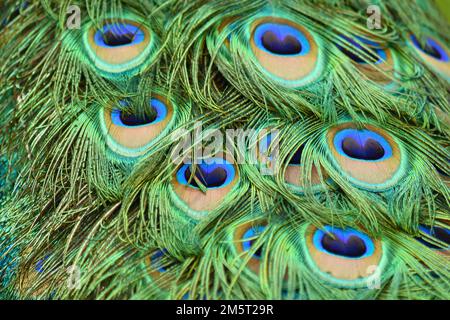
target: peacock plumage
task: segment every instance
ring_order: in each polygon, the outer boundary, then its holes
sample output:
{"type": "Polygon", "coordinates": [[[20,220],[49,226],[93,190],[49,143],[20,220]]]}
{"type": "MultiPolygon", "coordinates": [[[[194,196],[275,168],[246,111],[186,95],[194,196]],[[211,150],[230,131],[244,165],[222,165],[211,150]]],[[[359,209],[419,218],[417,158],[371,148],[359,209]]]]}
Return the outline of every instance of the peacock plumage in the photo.
{"type": "Polygon", "coordinates": [[[449,26],[433,0],[89,0],[33,1],[3,0],[0,7],[0,297],[7,299],[450,299],[450,189],[450,71],[449,26]],[[381,25],[369,27],[368,6],[380,9],[381,25]]]}

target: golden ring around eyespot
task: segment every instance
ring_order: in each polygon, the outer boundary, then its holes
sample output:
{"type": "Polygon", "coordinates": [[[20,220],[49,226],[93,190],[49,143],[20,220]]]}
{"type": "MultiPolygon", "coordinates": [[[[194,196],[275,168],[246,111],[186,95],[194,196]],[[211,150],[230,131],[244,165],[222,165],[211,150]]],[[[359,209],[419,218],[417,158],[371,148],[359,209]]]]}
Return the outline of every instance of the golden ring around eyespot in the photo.
{"type": "Polygon", "coordinates": [[[250,43],[251,49],[256,59],[263,68],[272,74],[284,80],[291,81],[304,79],[313,74],[318,64],[319,49],[315,40],[309,31],[305,28],[289,20],[276,17],[266,17],[254,21],[251,26],[251,39],[250,43]],[[271,54],[257,46],[254,41],[255,32],[258,26],[264,23],[274,23],[287,25],[297,30],[302,33],[309,43],[310,51],[305,55],[297,56],[279,55],[271,54]]]}
{"type": "Polygon", "coordinates": [[[167,109],[167,115],[163,120],[154,124],[132,127],[126,127],[115,125],[112,120],[110,108],[105,108],[104,112],[104,118],[106,129],[113,140],[118,144],[128,149],[137,149],[142,148],[158,137],[169,124],[174,116],[174,112],[172,104],[167,99],[160,95],[154,95],[151,97],[157,99],[163,103],[167,109]]]}

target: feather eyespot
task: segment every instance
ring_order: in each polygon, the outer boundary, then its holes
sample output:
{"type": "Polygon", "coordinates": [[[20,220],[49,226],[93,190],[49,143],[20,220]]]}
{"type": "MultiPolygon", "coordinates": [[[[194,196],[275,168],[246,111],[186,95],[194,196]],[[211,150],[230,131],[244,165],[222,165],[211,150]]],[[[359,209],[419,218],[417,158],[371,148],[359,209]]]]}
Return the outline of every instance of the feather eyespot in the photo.
{"type": "MultiPolygon", "coordinates": [[[[50,257],[49,253],[47,255],[35,262],[34,266],[30,266],[25,270],[18,275],[17,284],[16,288],[22,296],[27,297],[34,299],[41,298],[45,298],[47,299],[54,294],[49,292],[49,286],[48,281],[43,280],[48,276],[50,271],[47,264],[50,257]]],[[[31,248],[28,248],[23,251],[24,256],[32,252],[31,248]]]]}
{"type": "Polygon", "coordinates": [[[43,273],[44,271],[44,266],[45,262],[50,256],[48,255],[46,256],[42,259],[37,262],[35,266],[35,271],[39,273],[43,273]]]}
{"type": "Polygon", "coordinates": [[[288,56],[306,55],[310,50],[310,45],[307,38],[297,29],[287,24],[273,23],[264,23],[255,28],[253,40],[258,48],[264,50],[273,55],[288,56]]]}
{"type": "Polygon", "coordinates": [[[344,230],[336,228],[325,227],[325,230],[317,230],[313,237],[314,246],[319,250],[328,254],[350,259],[367,257],[372,255],[374,251],[374,244],[368,237],[354,230],[344,230]]]}
{"type": "Polygon", "coordinates": [[[287,86],[296,87],[301,87],[310,84],[318,79],[321,74],[322,67],[321,56],[316,40],[310,32],[305,28],[289,20],[273,17],[268,17],[257,20],[252,26],[250,43],[252,51],[256,60],[266,72],[273,76],[287,86]]]}
{"type": "Polygon", "coordinates": [[[254,248],[255,243],[257,240],[267,227],[266,223],[263,221],[256,221],[252,222],[247,222],[240,225],[236,228],[233,234],[233,241],[237,254],[247,261],[247,266],[251,271],[255,273],[259,273],[260,266],[261,260],[263,253],[263,249],[262,245],[257,248],[254,248]],[[249,258],[248,256],[249,252],[253,252],[249,258]]]}
{"type": "Polygon", "coordinates": [[[340,169],[342,174],[346,175],[352,183],[367,190],[376,191],[385,190],[392,187],[402,178],[405,173],[404,167],[406,162],[406,156],[402,149],[395,139],[386,132],[378,128],[368,125],[363,129],[358,129],[350,123],[339,125],[329,130],[327,137],[328,144],[333,159],[340,169]]]}
{"type": "Polygon", "coordinates": [[[370,42],[362,38],[358,37],[357,38],[362,44],[349,37],[341,35],[341,38],[344,39],[348,46],[348,47],[339,44],[337,45],[341,52],[347,56],[353,61],[359,64],[366,64],[368,63],[379,64],[386,60],[386,54],[385,50],[381,49],[378,44],[371,41],[370,42]]]}
{"type": "Polygon", "coordinates": [[[424,236],[417,238],[418,241],[430,248],[438,251],[444,253],[450,251],[450,230],[442,227],[434,226],[432,227],[424,225],[419,225],[419,229],[424,236]],[[441,243],[437,243],[436,240],[440,242],[441,243]]]}
{"type": "Polygon", "coordinates": [[[395,53],[392,49],[384,47],[374,41],[359,37],[355,37],[355,39],[341,35],[340,37],[344,41],[341,43],[337,43],[338,49],[349,58],[358,70],[370,80],[383,85],[390,85],[393,81],[394,73],[397,65],[395,53]]]}
{"type": "Polygon", "coordinates": [[[107,143],[110,148],[117,153],[129,157],[135,157],[141,155],[147,151],[149,147],[153,144],[169,130],[174,118],[174,110],[172,104],[161,96],[156,95],[148,101],[147,110],[137,111],[129,111],[127,105],[127,101],[121,101],[118,107],[112,109],[111,111],[107,108],[101,111],[107,143]]]}
{"type": "Polygon", "coordinates": [[[223,188],[232,182],[236,173],[234,167],[229,163],[227,163],[205,162],[198,165],[194,168],[191,164],[185,164],[177,171],[177,182],[181,184],[199,190],[199,183],[203,185],[206,189],[223,188]]]}
{"type": "Polygon", "coordinates": [[[301,145],[295,152],[292,157],[291,157],[289,161],[289,165],[301,165],[301,159],[305,145],[301,145]]]}
{"type": "Polygon", "coordinates": [[[114,24],[113,23],[109,24],[105,24],[102,29],[98,30],[95,34],[94,39],[96,45],[101,47],[112,48],[127,46],[132,46],[137,45],[141,43],[145,40],[145,35],[143,31],[137,26],[129,23],[118,23],[114,24]]]}
{"type": "Polygon", "coordinates": [[[170,288],[173,278],[173,274],[168,271],[175,265],[174,261],[169,258],[168,253],[166,249],[158,249],[151,254],[145,258],[145,264],[148,276],[150,277],[151,281],[155,283],[160,288],[166,290],[170,288]]]}
{"type": "Polygon", "coordinates": [[[164,263],[163,262],[164,258],[167,254],[167,250],[163,249],[164,250],[158,250],[153,254],[152,254],[150,258],[151,266],[154,270],[160,273],[163,273],[167,271],[168,269],[168,265],[164,263]]]}
{"type": "Polygon", "coordinates": [[[436,167],[437,172],[442,176],[446,177],[450,177],[448,174],[447,174],[442,170],[438,167],[436,167]]]}
{"type": "Polygon", "coordinates": [[[313,270],[317,270],[325,279],[345,285],[349,285],[356,284],[373,275],[376,267],[380,265],[382,257],[382,245],[379,240],[373,239],[361,232],[350,228],[342,229],[330,226],[326,226],[322,229],[318,229],[310,225],[306,230],[305,235],[305,241],[307,253],[307,260],[313,270]]]}
{"type": "Polygon", "coordinates": [[[334,140],[334,146],[339,153],[353,159],[368,161],[380,161],[388,158],[392,156],[392,148],[384,137],[372,131],[366,130],[344,129],[336,134],[334,140]]]}
{"type": "MultiPolygon", "coordinates": [[[[250,251],[252,247],[254,244],[255,238],[264,231],[265,227],[266,226],[258,226],[247,229],[242,238],[243,241],[242,246],[243,251],[246,252],[250,251]]],[[[254,253],[252,257],[256,259],[260,259],[262,254],[262,248],[258,248],[254,253]]]]}
{"type": "Polygon", "coordinates": [[[235,22],[237,19],[237,17],[228,17],[224,19],[223,19],[217,28],[217,34],[219,35],[226,32],[226,37],[224,40],[224,45],[225,45],[227,49],[229,49],[232,29],[233,30],[235,27],[235,22]]]}
{"type": "Polygon", "coordinates": [[[172,180],[173,198],[178,206],[190,216],[195,219],[201,218],[208,212],[217,208],[224,199],[233,189],[239,180],[239,174],[236,166],[222,158],[214,157],[201,160],[199,164],[186,163],[180,166],[177,170],[172,180]]]}
{"type": "MultiPolygon", "coordinates": [[[[132,113],[124,111],[120,109],[113,109],[111,113],[111,119],[113,124],[117,126],[128,127],[128,128],[146,126],[153,125],[162,121],[167,117],[168,113],[167,106],[163,102],[156,98],[152,98],[150,101],[150,107],[152,112],[144,112],[141,114],[132,113]]],[[[128,104],[124,101],[121,101],[120,104],[125,107],[128,104]]]]}
{"type": "MultiPolygon", "coordinates": [[[[295,191],[301,193],[304,191],[305,185],[303,181],[303,175],[301,159],[305,145],[303,143],[293,154],[288,161],[284,176],[285,182],[295,191]]],[[[262,136],[258,142],[258,149],[259,153],[258,158],[261,163],[268,164],[270,166],[274,166],[275,159],[278,155],[278,144],[278,140],[274,142],[276,138],[275,131],[262,136]]],[[[323,180],[330,178],[322,168],[321,173],[320,173],[314,164],[311,169],[311,174],[308,179],[312,186],[317,192],[323,187],[323,180]]]]}
{"type": "Polygon", "coordinates": [[[155,41],[153,33],[141,23],[131,20],[123,19],[125,20],[115,21],[109,20],[104,22],[103,26],[98,29],[94,26],[90,27],[85,36],[85,40],[88,54],[92,61],[99,70],[102,71],[104,76],[111,77],[128,72],[133,72],[151,61],[151,56],[154,51],[155,41]]]}
{"type": "MultiPolygon", "coordinates": [[[[305,186],[303,174],[302,163],[302,156],[305,146],[303,143],[299,148],[295,150],[287,165],[284,177],[286,182],[290,185],[295,186],[296,190],[302,192],[304,191],[305,186]]],[[[310,183],[312,187],[318,190],[323,187],[323,183],[322,179],[325,180],[329,178],[325,171],[321,167],[322,178],[316,166],[312,165],[310,177],[308,177],[308,183],[310,183]]]]}
{"type": "Polygon", "coordinates": [[[410,39],[415,47],[416,48],[426,55],[435,59],[442,62],[449,62],[449,55],[446,49],[436,40],[430,37],[426,39],[426,43],[425,44],[421,44],[415,35],[410,35],[410,39]]]}
{"type": "Polygon", "coordinates": [[[447,47],[442,43],[436,39],[429,37],[425,38],[425,42],[421,42],[415,35],[411,34],[408,39],[411,46],[419,57],[432,69],[437,73],[444,77],[448,81],[450,81],[450,53],[447,47]]]}

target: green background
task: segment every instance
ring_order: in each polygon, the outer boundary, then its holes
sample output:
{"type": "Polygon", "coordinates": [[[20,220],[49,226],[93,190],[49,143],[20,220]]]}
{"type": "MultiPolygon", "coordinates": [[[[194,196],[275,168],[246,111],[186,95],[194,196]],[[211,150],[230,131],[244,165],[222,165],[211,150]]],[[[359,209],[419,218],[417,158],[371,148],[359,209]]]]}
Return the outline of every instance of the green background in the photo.
{"type": "MultiPolygon", "coordinates": [[[[445,17],[446,17],[448,22],[450,23],[450,0],[436,0],[445,17]]],[[[409,0],[405,0],[407,1],[409,0]]]]}

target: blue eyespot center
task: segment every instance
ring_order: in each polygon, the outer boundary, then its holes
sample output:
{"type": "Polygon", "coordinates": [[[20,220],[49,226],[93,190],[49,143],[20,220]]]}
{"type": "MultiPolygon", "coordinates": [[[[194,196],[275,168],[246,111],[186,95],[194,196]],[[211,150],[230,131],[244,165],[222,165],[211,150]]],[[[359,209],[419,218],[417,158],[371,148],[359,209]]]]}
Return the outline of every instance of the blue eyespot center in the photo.
{"type": "Polygon", "coordinates": [[[143,31],[138,27],[134,25],[126,23],[119,23],[115,23],[105,24],[102,29],[98,30],[95,35],[95,42],[98,46],[105,47],[118,47],[134,45],[138,44],[144,41],[145,35],[143,31]]]}
{"type": "Polygon", "coordinates": [[[262,154],[267,154],[271,145],[272,141],[273,138],[271,132],[263,137],[259,143],[259,152],[262,154]]]}
{"type": "Polygon", "coordinates": [[[383,136],[368,130],[344,129],[336,134],[334,141],[335,149],[341,154],[347,157],[364,161],[380,161],[388,159],[392,156],[392,148],[383,136]]]}
{"type": "Polygon", "coordinates": [[[151,257],[151,261],[152,267],[153,267],[159,272],[163,273],[167,271],[168,265],[163,265],[163,261],[162,261],[167,254],[167,250],[165,249],[161,249],[163,250],[157,250],[151,257]]]}
{"type": "Polygon", "coordinates": [[[35,268],[36,272],[41,273],[44,271],[44,266],[43,266],[45,262],[49,257],[49,255],[46,256],[42,259],[37,262],[35,268]]]}
{"type": "Polygon", "coordinates": [[[286,56],[299,56],[306,55],[310,50],[310,45],[308,40],[304,34],[299,30],[286,24],[276,23],[264,23],[255,28],[254,39],[257,46],[261,49],[271,54],[286,56]]]}
{"type": "MultiPolygon", "coordinates": [[[[264,226],[258,225],[260,226],[254,226],[250,228],[244,233],[242,246],[243,246],[243,251],[247,252],[251,249],[255,242],[257,237],[264,231],[266,227],[264,226]]],[[[254,252],[253,257],[259,259],[262,255],[262,247],[260,247],[254,252]]]]}
{"type": "MultiPolygon", "coordinates": [[[[432,227],[427,226],[423,225],[419,225],[419,230],[423,232],[429,236],[434,238],[446,244],[447,244],[447,249],[450,248],[450,230],[436,226],[432,227]]],[[[423,238],[417,238],[418,241],[422,243],[428,247],[432,249],[438,250],[442,250],[443,248],[434,244],[434,243],[429,242],[427,239],[423,238]]]]}
{"type": "MultiPolygon", "coordinates": [[[[140,113],[132,113],[120,110],[121,109],[114,109],[111,113],[111,117],[113,124],[120,126],[127,127],[140,127],[149,125],[157,123],[165,119],[167,115],[167,109],[164,103],[159,100],[153,97],[150,101],[150,109],[140,113]]],[[[120,104],[123,106],[127,105],[127,102],[121,100],[120,104]]]]}
{"type": "MultiPolygon", "coordinates": [[[[445,172],[444,169],[443,169],[436,165],[434,165],[435,168],[438,173],[444,177],[450,177],[448,174],[448,173],[445,172]]],[[[450,164],[450,160],[447,160],[448,164],[450,164]]]]}
{"type": "MultiPolygon", "coordinates": [[[[379,48],[370,47],[364,46],[352,39],[343,35],[339,36],[344,39],[354,50],[351,50],[350,48],[339,45],[337,45],[340,51],[350,58],[350,59],[359,64],[365,64],[370,63],[377,64],[381,63],[387,59],[386,53],[383,49],[379,48]]],[[[372,46],[378,46],[376,43],[359,37],[357,37],[358,40],[365,44],[372,46]]]]}
{"type": "Polygon", "coordinates": [[[351,228],[341,229],[329,226],[325,226],[323,230],[316,230],[313,236],[313,242],[315,247],[319,250],[327,253],[349,259],[360,259],[373,255],[375,249],[373,241],[366,235],[351,228]]]}
{"type": "Polygon", "coordinates": [[[177,181],[182,184],[199,190],[198,182],[208,189],[222,188],[231,183],[235,176],[235,170],[233,165],[222,159],[215,159],[219,161],[209,161],[198,164],[193,168],[192,164],[185,164],[177,171],[177,181]]]}
{"type": "Polygon", "coordinates": [[[448,62],[449,60],[449,56],[445,49],[440,46],[435,40],[431,38],[427,38],[426,42],[425,44],[421,44],[415,35],[411,35],[410,38],[414,45],[420,50],[430,56],[440,61],[444,62],[448,62]]]}

